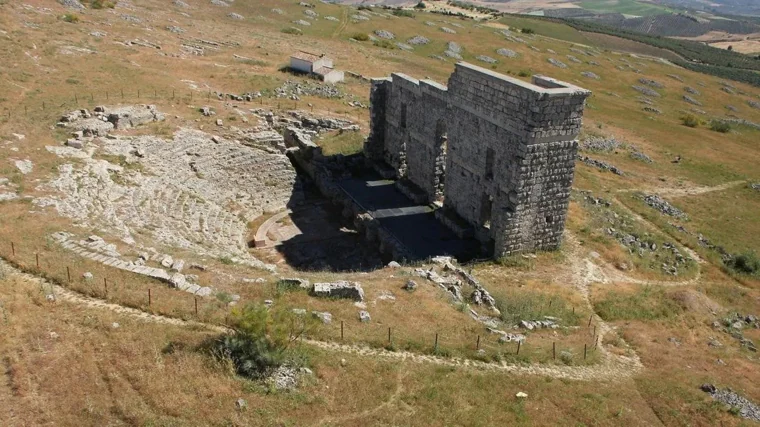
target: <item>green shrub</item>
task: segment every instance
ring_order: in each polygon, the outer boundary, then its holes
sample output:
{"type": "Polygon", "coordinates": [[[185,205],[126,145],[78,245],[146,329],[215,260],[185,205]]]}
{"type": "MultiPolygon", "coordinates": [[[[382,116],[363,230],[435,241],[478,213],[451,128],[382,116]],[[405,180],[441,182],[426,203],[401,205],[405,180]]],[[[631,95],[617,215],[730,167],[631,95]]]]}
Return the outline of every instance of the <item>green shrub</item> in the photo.
{"type": "Polygon", "coordinates": [[[80,20],[79,16],[75,14],[71,13],[67,13],[63,15],[61,19],[65,22],[72,23],[78,23],[80,20]]]}
{"type": "Polygon", "coordinates": [[[518,72],[518,76],[521,77],[529,77],[530,75],[530,73],[528,71],[522,70],[518,72]]]}
{"type": "Polygon", "coordinates": [[[115,8],[115,3],[114,1],[104,0],[91,0],[90,5],[91,9],[98,9],[111,8],[111,9],[115,8]]]}
{"type": "Polygon", "coordinates": [[[369,39],[369,35],[365,33],[358,32],[353,34],[349,37],[351,38],[358,41],[368,41],[369,39]]]}
{"type": "Polygon", "coordinates": [[[315,325],[312,316],[299,316],[289,310],[273,311],[262,305],[252,304],[245,307],[240,311],[233,313],[233,321],[236,330],[234,334],[217,337],[207,344],[207,348],[214,356],[231,361],[237,373],[242,376],[249,378],[260,378],[265,377],[278,367],[284,364],[291,366],[305,365],[305,358],[302,352],[296,349],[294,344],[315,325]]]}
{"type": "Polygon", "coordinates": [[[426,7],[425,3],[423,1],[419,1],[415,6],[416,9],[425,9],[426,7]]]}
{"type": "Polygon", "coordinates": [[[372,8],[368,6],[364,5],[360,5],[359,7],[358,5],[358,10],[361,10],[372,11],[372,8]]]}
{"type": "Polygon", "coordinates": [[[711,130],[722,133],[726,133],[730,132],[731,128],[730,124],[727,122],[720,120],[712,120],[710,126],[711,130]]]}
{"type": "Polygon", "coordinates": [[[387,49],[394,49],[396,48],[395,44],[394,44],[388,40],[382,39],[378,40],[377,40],[373,43],[375,46],[387,49]]]}
{"type": "Polygon", "coordinates": [[[753,275],[760,275],[760,259],[754,251],[750,251],[743,253],[734,255],[730,259],[726,261],[726,265],[732,270],[740,274],[753,275]]]}
{"type": "Polygon", "coordinates": [[[287,28],[283,28],[281,31],[282,33],[294,35],[302,35],[303,33],[303,31],[297,28],[293,27],[289,27],[287,28]]]}
{"type": "Polygon", "coordinates": [[[414,18],[414,13],[408,10],[400,9],[396,9],[391,13],[395,16],[399,17],[403,17],[414,18]]]}
{"type": "Polygon", "coordinates": [[[536,32],[531,28],[522,28],[521,31],[521,33],[526,34],[533,34],[536,32]]]}
{"type": "Polygon", "coordinates": [[[694,115],[692,114],[687,114],[681,117],[682,124],[688,127],[695,128],[700,125],[700,119],[694,115]]]}

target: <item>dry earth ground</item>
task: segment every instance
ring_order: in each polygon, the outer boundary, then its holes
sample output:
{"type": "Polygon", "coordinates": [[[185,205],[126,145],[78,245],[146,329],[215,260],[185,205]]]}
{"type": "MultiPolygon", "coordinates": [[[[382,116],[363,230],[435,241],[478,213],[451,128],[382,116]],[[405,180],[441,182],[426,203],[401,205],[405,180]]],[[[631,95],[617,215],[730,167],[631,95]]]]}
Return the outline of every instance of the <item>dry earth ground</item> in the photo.
{"type": "MultiPolygon", "coordinates": [[[[304,273],[278,262],[279,274],[318,280],[360,280],[367,292],[373,323],[361,326],[352,304],[312,299],[301,293],[277,294],[274,275],[169,248],[161,249],[210,266],[198,279],[240,297],[243,304],[277,297],[276,304],[333,312],[335,323],[313,336],[331,350],[308,346],[316,376],[296,393],[267,394],[258,384],[236,378],[227,367],[195,350],[211,333],[202,327],[145,322],[130,315],[61,299],[53,305],[46,302],[38,282],[8,272],[0,283],[3,330],[0,352],[6,377],[0,384],[0,425],[203,425],[214,424],[433,425],[556,424],[615,425],[733,425],[742,422],[697,389],[703,381],[728,386],[757,401],[757,356],[709,325],[732,311],[758,315],[759,281],[725,274],[718,256],[667,224],[670,220],[632,197],[639,192],[658,192],[691,216],[683,225],[734,251],[759,249],[757,209],[760,195],[741,184],[760,181],[758,171],[760,130],[738,125],[728,134],[681,126],[680,116],[689,111],[707,120],[731,115],[759,123],[758,89],[735,83],[729,94],[718,79],[683,70],[657,59],[609,50],[611,41],[599,42],[567,28],[534,28],[566,40],[513,33],[509,39],[498,29],[469,21],[422,13],[411,19],[373,12],[368,20],[351,21],[357,10],[316,2],[317,19],[299,36],[280,32],[305,16],[299,3],[272,0],[217,6],[205,1],[189,1],[186,9],[162,1],[118,2],[115,9],[77,11],[79,23],[63,22],[66,11],[54,0],[0,3],[0,58],[6,66],[0,82],[0,175],[20,198],[0,203],[0,254],[28,270],[63,283],[75,291],[151,313],[221,325],[229,313],[225,300],[201,299],[197,317],[192,297],[140,276],[108,268],[63,250],[47,238],[53,232],[71,229],[84,236],[104,230],[75,228],[51,209],[39,209],[29,201],[44,194],[38,187],[57,175],[57,167],[70,161],[47,152],[44,146],[59,145],[67,135],[51,129],[60,115],[73,109],[113,103],[153,103],[169,117],[166,123],[125,132],[169,135],[180,126],[213,129],[214,118],[203,118],[196,110],[210,104],[229,126],[238,109],[314,106],[314,113],[357,119],[367,133],[367,111],[338,101],[305,96],[298,102],[266,98],[259,104],[208,100],[208,90],[238,93],[276,88],[291,76],[278,71],[293,50],[330,52],[339,67],[370,77],[399,71],[444,82],[455,62],[429,57],[442,54],[450,40],[464,46],[463,59],[477,64],[479,54],[499,59],[494,70],[521,78],[539,72],[592,89],[585,117],[584,135],[615,136],[652,157],[653,164],[631,158],[626,149],[588,155],[617,165],[626,175],[618,176],[578,163],[574,185],[637,215],[641,226],[692,249],[702,261],[691,277],[673,278],[655,270],[616,271],[615,262],[636,260],[615,241],[593,241],[582,232],[594,220],[592,212],[574,201],[569,226],[573,236],[560,253],[471,266],[494,296],[514,300],[556,296],[585,319],[595,309],[594,322],[604,334],[600,353],[579,363],[582,343],[594,344],[587,327],[553,336],[544,332],[530,334],[521,360],[511,355],[514,347],[488,342],[488,354],[504,353],[509,370],[470,368],[430,357],[431,336],[438,330],[451,357],[474,357],[474,336],[487,336],[483,326],[456,309],[434,286],[424,283],[417,294],[407,295],[400,290],[409,273],[387,268],[368,273],[304,273]],[[432,41],[409,52],[347,40],[355,33],[390,30],[401,43],[418,34],[432,41]],[[643,367],[596,381],[571,380],[558,372],[600,372],[620,357],[638,357],[643,367]],[[653,102],[662,115],[644,111],[634,88],[643,77],[665,85],[653,102]],[[547,358],[554,340],[574,349],[576,366],[566,367],[547,358]],[[180,46],[192,38],[240,44],[207,48],[203,56],[188,55],[180,46]],[[403,351],[382,353],[388,326],[393,328],[399,348],[427,363],[417,363],[403,351]],[[339,319],[346,321],[349,341],[359,346],[333,348],[339,319]],[[700,108],[683,102],[684,85],[699,89],[700,108]],[[28,159],[34,164],[31,174],[21,174],[13,162],[28,159]],[[137,38],[161,45],[161,50],[123,43],[137,38]],[[497,55],[499,47],[516,51],[516,59],[497,55]],[[249,401],[246,412],[234,409],[239,396],[249,401]],[[384,291],[396,294],[395,303],[377,299],[384,291]],[[94,281],[80,280],[82,271],[92,271],[94,281]],[[513,397],[518,390],[530,394],[524,402],[513,397]],[[549,64],[549,57],[566,63],[565,69],[549,64]],[[583,77],[581,71],[593,71],[600,80],[583,77]],[[180,26],[186,33],[173,34],[166,27],[180,26]],[[68,285],[66,266],[74,271],[74,280],[68,285]],[[710,339],[721,340],[723,347],[708,347],[710,339]],[[647,306],[668,308],[652,315],[647,306]],[[243,21],[227,17],[230,12],[242,14],[243,21]],[[107,293],[101,283],[105,277],[111,285],[107,293]],[[263,284],[242,281],[262,277],[263,284]],[[148,306],[147,289],[155,299],[148,306]]],[[[368,83],[351,78],[340,88],[366,105],[368,83]]]]}

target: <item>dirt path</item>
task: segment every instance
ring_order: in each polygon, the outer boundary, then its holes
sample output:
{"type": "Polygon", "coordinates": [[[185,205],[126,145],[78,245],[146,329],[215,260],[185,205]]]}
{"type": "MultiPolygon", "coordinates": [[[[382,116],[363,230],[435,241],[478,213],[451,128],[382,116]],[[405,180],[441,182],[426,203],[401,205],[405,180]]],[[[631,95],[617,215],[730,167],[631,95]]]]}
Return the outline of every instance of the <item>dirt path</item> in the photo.
{"type": "MultiPolygon", "coordinates": [[[[747,183],[746,179],[728,182],[714,186],[687,186],[679,188],[669,187],[657,187],[645,190],[646,192],[659,195],[663,197],[675,198],[679,197],[699,195],[712,192],[726,190],[747,183]]],[[[640,189],[625,189],[617,191],[621,193],[639,191],[643,191],[640,189]]]]}
{"type": "Polygon", "coordinates": [[[332,38],[336,38],[344,31],[347,26],[348,22],[348,8],[343,8],[342,12],[340,25],[338,26],[332,35],[332,38]]]}
{"type": "MultiPolygon", "coordinates": [[[[403,381],[407,374],[407,371],[401,366],[397,375],[396,384],[396,388],[389,398],[376,407],[359,412],[337,417],[326,417],[319,421],[316,425],[320,426],[324,425],[328,425],[361,419],[375,414],[392,406],[393,405],[404,404],[398,400],[403,392],[404,392],[403,381]]],[[[404,403],[406,409],[412,411],[404,403]]]]}
{"type": "MultiPolygon", "coordinates": [[[[372,357],[405,362],[434,364],[444,366],[506,372],[525,375],[539,375],[572,380],[584,380],[589,381],[604,380],[608,381],[628,378],[643,368],[637,357],[624,357],[610,354],[600,345],[603,356],[602,364],[585,366],[543,365],[518,365],[490,362],[459,358],[444,358],[432,355],[414,353],[403,351],[391,351],[355,345],[346,345],[333,342],[310,340],[303,340],[304,343],[329,351],[353,354],[366,357],[372,357]]],[[[19,271],[3,260],[0,260],[0,270],[39,284],[50,294],[54,294],[57,300],[85,306],[96,309],[102,309],[137,318],[145,321],[171,325],[199,327],[222,333],[228,333],[232,330],[222,326],[184,320],[153,314],[86,296],[52,283],[42,278],[19,271]]],[[[585,266],[582,261],[573,272],[581,288],[586,288],[595,276],[585,271],[585,266]]],[[[603,342],[603,335],[611,329],[597,316],[599,341],[603,342]]]]}

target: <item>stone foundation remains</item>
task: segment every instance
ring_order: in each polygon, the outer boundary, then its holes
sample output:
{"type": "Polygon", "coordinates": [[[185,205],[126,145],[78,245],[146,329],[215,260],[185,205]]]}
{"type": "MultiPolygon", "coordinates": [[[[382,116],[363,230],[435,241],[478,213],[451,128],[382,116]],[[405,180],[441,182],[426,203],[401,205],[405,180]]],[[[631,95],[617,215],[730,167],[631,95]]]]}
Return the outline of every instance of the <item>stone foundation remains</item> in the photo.
{"type": "Polygon", "coordinates": [[[566,218],[574,169],[574,164],[585,101],[591,92],[573,85],[537,75],[528,83],[477,66],[459,62],[446,87],[428,80],[421,81],[396,73],[389,78],[371,80],[371,131],[364,148],[364,154],[384,177],[397,179],[400,189],[418,199],[439,205],[438,217],[461,237],[474,235],[497,257],[519,252],[556,249],[560,244],[566,218]]]}

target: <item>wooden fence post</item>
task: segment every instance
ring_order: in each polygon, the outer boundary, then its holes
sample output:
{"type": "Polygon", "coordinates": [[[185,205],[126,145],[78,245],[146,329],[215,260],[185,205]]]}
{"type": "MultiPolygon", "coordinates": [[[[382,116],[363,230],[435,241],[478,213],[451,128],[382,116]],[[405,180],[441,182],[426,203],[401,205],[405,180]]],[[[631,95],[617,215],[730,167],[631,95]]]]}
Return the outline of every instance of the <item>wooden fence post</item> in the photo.
{"type": "Polygon", "coordinates": [[[553,342],[553,360],[556,360],[556,342],[553,342]]]}
{"type": "Polygon", "coordinates": [[[477,335],[476,348],[476,350],[479,350],[480,348],[480,335],[477,335]]]}
{"type": "Polygon", "coordinates": [[[12,256],[16,257],[15,256],[15,246],[13,242],[11,242],[12,256]]]}
{"type": "Polygon", "coordinates": [[[148,292],[148,298],[149,308],[152,304],[152,301],[151,290],[149,287],[148,292]]]}
{"type": "Polygon", "coordinates": [[[343,342],[344,338],[344,321],[341,320],[341,339],[343,342]]]}
{"type": "Polygon", "coordinates": [[[388,330],[388,343],[391,344],[392,342],[391,331],[391,327],[389,327],[388,330]]]}
{"type": "Polygon", "coordinates": [[[104,285],[105,297],[107,300],[108,294],[107,279],[108,278],[104,277],[104,285]]]}
{"type": "Polygon", "coordinates": [[[68,265],[66,268],[67,273],[67,277],[69,284],[71,281],[70,269],[68,265]]]}
{"type": "Polygon", "coordinates": [[[520,350],[521,346],[521,341],[518,340],[518,343],[516,355],[519,355],[520,350]]]}
{"type": "Polygon", "coordinates": [[[198,301],[197,297],[194,297],[195,311],[196,318],[198,315],[198,301]]]}
{"type": "Polygon", "coordinates": [[[438,350],[438,333],[436,333],[435,336],[434,351],[437,352],[438,350]]]}
{"type": "Polygon", "coordinates": [[[584,360],[586,360],[587,356],[587,344],[584,343],[584,360]]]}
{"type": "Polygon", "coordinates": [[[590,315],[588,323],[588,324],[589,329],[591,327],[591,323],[593,318],[593,314],[591,315],[590,315]]]}
{"type": "Polygon", "coordinates": [[[35,254],[36,260],[36,266],[38,270],[40,268],[39,259],[39,253],[37,253],[35,254]]]}

